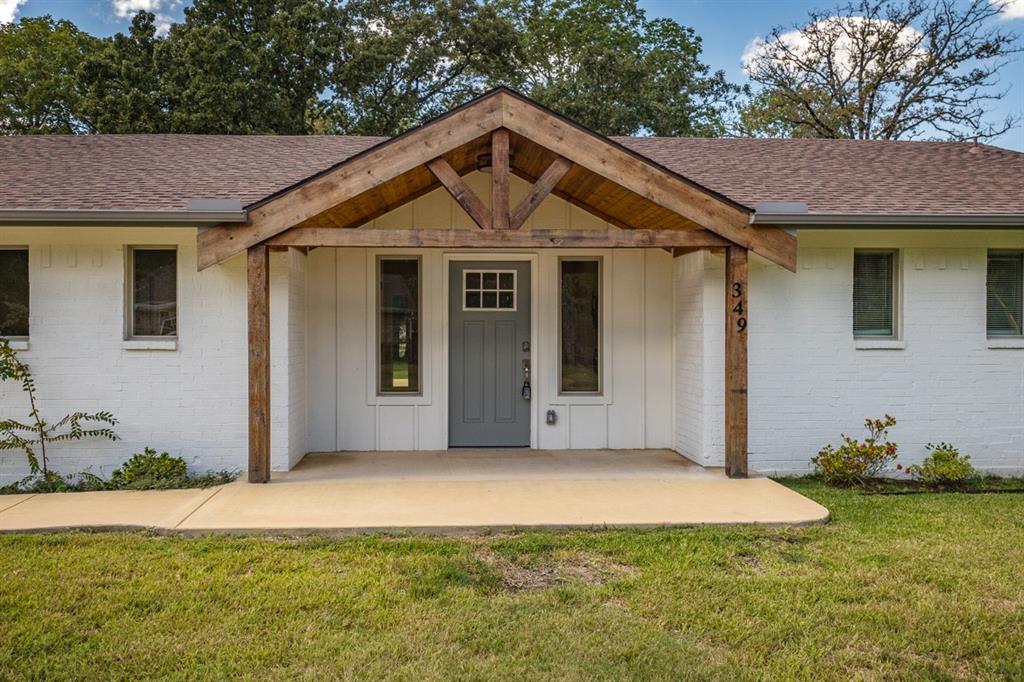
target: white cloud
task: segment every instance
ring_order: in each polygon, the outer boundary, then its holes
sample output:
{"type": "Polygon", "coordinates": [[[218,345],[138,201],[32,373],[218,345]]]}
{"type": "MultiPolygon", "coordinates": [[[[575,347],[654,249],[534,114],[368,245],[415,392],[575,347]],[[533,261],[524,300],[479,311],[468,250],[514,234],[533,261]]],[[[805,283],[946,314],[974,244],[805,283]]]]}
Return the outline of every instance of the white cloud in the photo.
{"type": "Polygon", "coordinates": [[[26,1],[24,0],[0,0],[0,24],[12,23],[18,11],[20,5],[26,1]]]}
{"type": "MultiPolygon", "coordinates": [[[[155,14],[155,24],[158,35],[164,35],[169,31],[172,21],[171,17],[161,12],[165,5],[168,4],[167,0],[111,0],[114,12],[119,18],[130,18],[140,11],[147,11],[155,14]]],[[[173,9],[180,6],[181,2],[177,0],[171,0],[170,4],[173,9]]]]}
{"type": "Polygon", "coordinates": [[[1024,19],[1024,0],[1003,0],[1000,13],[1002,19],[1006,20],[1019,19],[1024,19]]]}
{"type": "Polygon", "coordinates": [[[112,5],[115,13],[118,17],[125,18],[131,17],[139,11],[143,11],[155,12],[160,9],[163,4],[163,0],[112,0],[112,5]]]}
{"type": "MultiPolygon", "coordinates": [[[[803,30],[811,29],[829,34],[838,28],[845,28],[851,33],[869,22],[880,34],[890,22],[883,20],[854,16],[852,17],[831,17],[818,21],[803,30]]],[[[757,36],[748,43],[741,58],[742,67],[750,74],[754,64],[770,52],[771,42],[757,36]]],[[[850,39],[843,34],[834,44],[832,50],[832,58],[840,72],[843,67],[849,68],[855,47],[850,39]]],[[[806,53],[810,50],[810,41],[802,30],[791,30],[781,34],[778,39],[798,55],[806,53]]],[[[921,38],[920,32],[910,26],[900,30],[899,41],[905,45],[912,45],[921,38]]],[[[1023,4],[1024,0],[1014,0],[1023,4]]]]}

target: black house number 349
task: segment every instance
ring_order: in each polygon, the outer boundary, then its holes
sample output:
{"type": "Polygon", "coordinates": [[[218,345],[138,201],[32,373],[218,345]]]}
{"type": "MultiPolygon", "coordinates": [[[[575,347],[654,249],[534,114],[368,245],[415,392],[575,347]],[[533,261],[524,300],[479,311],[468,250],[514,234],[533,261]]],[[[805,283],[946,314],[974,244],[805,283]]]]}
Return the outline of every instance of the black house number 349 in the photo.
{"type": "Polygon", "coordinates": [[[736,300],[731,310],[735,315],[735,322],[736,326],[739,331],[743,331],[747,328],[746,310],[744,306],[744,295],[743,285],[736,281],[732,286],[732,298],[736,300]]]}

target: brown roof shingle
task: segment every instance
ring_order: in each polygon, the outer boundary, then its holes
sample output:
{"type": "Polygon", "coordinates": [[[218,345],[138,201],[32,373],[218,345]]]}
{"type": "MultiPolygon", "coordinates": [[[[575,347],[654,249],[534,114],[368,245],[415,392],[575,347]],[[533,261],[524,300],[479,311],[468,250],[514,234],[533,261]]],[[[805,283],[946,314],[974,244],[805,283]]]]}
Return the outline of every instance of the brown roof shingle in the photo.
{"type": "MultiPolygon", "coordinates": [[[[614,138],[617,142],[690,179],[751,208],[761,201],[804,201],[812,213],[959,214],[1024,214],[1024,154],[990,146],[945,142],[918,142],[671,138],[614,138]]],[[[99,135],[0,137],[0,209],[184,210],[190,198],[238,198],[244,207],[385,140],[372,137],[314,136],[99,135]]]]}

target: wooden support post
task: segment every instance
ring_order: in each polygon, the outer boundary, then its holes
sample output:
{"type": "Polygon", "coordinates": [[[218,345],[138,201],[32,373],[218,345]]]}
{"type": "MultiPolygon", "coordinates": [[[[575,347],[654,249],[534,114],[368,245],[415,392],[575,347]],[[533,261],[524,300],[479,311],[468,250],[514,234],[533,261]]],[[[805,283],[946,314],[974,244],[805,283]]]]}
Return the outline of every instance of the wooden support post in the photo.
{"type": "Polygon", "coordinates": [[[510,226],[510,188],[509,133],[506,129],[500,128],[492,133],[491,145],[492,163],[492,204],[491,208],[492,228],[496,230],[507,230],[510,226]]]}
{"type": "Polygon", "coordinates": [[[748,249],[737,246],[729,246],[726,250],[726,291],[725,296],[726,312],[725,347],[725,467],[729,478],[746,477],[748,473],[748,349],[747,341],[748,315],[748,249]]]}
{"type": "Polygon", "coordinates": [[[270,476],[270,339],[269,316],[269,250],[267,244],[258,244],[248,248],[247,258],[248,306],[248,372],[249,378],[248,479],[250,483],[267,483],[270,476]]]}

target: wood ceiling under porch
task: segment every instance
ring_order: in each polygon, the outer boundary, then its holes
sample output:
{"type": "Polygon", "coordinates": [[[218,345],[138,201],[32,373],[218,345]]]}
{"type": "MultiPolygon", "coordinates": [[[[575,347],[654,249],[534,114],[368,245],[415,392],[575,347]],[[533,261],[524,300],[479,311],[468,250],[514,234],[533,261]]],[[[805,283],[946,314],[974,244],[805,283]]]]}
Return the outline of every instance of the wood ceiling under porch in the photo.
{"type": "Polygon", "coordinates": [[[247,224],[218,226],[199,235],[199,265],[202,270],[246,250],[249,300],[249,481],[269,481],[270,443],[269,250],[292,247],[387,247],[525,249],[548,248],[663,248],[676,254],[710,248],[726,250],[725,431],[727,473],[731,476],[747,475],[747,271],[749,250],[792,271],[795,267],[795,238],[778,228],[750,225],[749,210],[705,189],[507,90],[497,90],[248,208],[247,224]],[[408,229],[366,229],[366,223],[442,187],[471,219],[476,228],[468,230],[408,229]],[[557,225],[522,227],[548,195],[558,197],[614,226],[606,230],[569,230],[557,225]],[[479,195],[463,177],[480,169],[490,174],[489,197],[479,195]],[[513,174],[531,184],[525,194],[513,203],[510,188],[513,174]]]}

